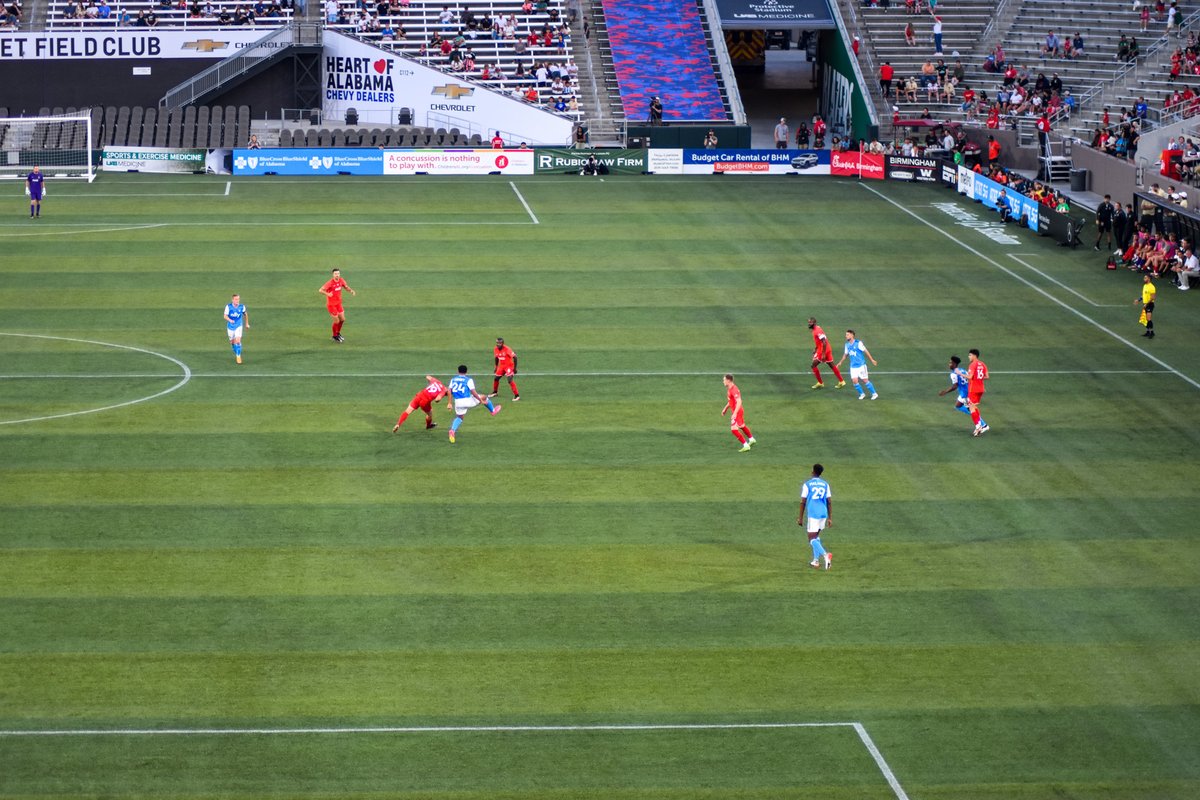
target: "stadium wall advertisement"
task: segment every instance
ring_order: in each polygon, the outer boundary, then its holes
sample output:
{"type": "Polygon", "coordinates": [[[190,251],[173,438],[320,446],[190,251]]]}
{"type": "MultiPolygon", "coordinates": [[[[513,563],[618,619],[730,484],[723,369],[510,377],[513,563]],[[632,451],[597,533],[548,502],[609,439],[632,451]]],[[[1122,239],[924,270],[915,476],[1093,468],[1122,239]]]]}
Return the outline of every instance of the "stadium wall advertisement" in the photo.
{"type": "Polygon", "coordinates": [[[648,170],[647,163],[648,153],[657,152],[640,149],[607,149],[581,150],[561,148],[537,148],[535,159],[535,171],[540,174],[545,173],[561,173],[565,172],[578,173],[591,155],[595,155],[599,163],[607,167],[609,174],[639,174],[648,170]]]}
{"type": "Polygon", "coordinates": [[[441,149],[384,150],[382,175],[411,175],[420,174],[443,175],[483,175],[495,173],[514,175],[530,175],[534,173],[534,151],[526,149],[473,149],[467,150],[441,149]]]}
{"type": "Polygon", "coordinates": [[[326,119],[343,119],[349,109],[355,109],[360,124],[395,124],[397,111],[401,108],[411,108],[414,124],[437,128],[458,128],[467,134],[478,133],[487,138],[498,129],[506,141],[546,145],[565,145],[570,142],[574,125],[571,120],[514,98],[468,82],[332,30],[324,31],[324,54],[322,68],[322,106],[326,119]]]}
{"type": "Polygon", "coordinates": [[[209,171],[208,164],[209,150],[197,148],[188,149],[147,147],[104,147],[101,156],[101,167],[106,170],[185,174],[209,171]]]}
{"type": "Polygon", "coordinates": [[[1005,191],[1014,217],[1019,220],[1023,218],[1026,226],[1035,232],[1039,232],[1039,216],[1042,210],[1037,202],[1021,194],[1006,191],[1007,187],[960,165],[958,169],[957,182],[957,191],[970,199],[979,201],[988,208],[997,209],[997,199],[1001,191],[1005,191]]]}
{"type": "Polygon", "coordinates": [[[157,30],[152,32],[145,28],[133,28],[122,30],[71,31],[38,33],[9,33],[0,38],[0,61],[28,60],[129,59],[145,60],[172,59],[223,59],[252,44],[264,36],[263,29],[239,28],[206,31],[184,30],[157,30]]]}
{"type": "Polygon", "coordinates": [[[490,149],[448,150],[438,149],[376,150],[337,148],[295,148],[291,149],[237,149],[232,152],[233,175],[345,175],[396,176],[421,174],[444,175],[486,175],[496,173],[514,175],[534,175],[534,151],[517,149],[490,149]]]}
{"type": "Polygon", "coordinates": [[[829,152],[814,150],[787,150],[765,149],[752,150],[730,149],[686,149],[654,148],[647,153],[647,171],[657,174],[745,174],[750,175],[815,174],[830,175],[829,152]]]}

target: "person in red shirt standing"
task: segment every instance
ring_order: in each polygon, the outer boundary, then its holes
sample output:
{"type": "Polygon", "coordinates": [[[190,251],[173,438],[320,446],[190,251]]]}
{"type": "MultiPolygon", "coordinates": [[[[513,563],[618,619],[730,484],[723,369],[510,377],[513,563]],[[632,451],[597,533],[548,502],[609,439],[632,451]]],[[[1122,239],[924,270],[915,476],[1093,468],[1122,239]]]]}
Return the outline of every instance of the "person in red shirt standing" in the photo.
{"type": "Polygon", "coordinates": [[[340,269],[334,268],[332,272],[332,277],[319,289],[319,293],[326,297],[327,310],[333,318],[332,329],[332,339],[336,342],[345,342],[340,333],[345,321],[345,315],[341,295],[343,289],[349,290],[351,294],[356,296],[356,293],[341,276],[340,269]]]}
{"type": "Polygon", "coordinates": [[[517,357],[513,350],[504,344],[504,338],[497,338],[494,353],[495,372],[492,391],[487,397],[494,397],[498,394],[499,383],[502,378],[506,379],[513,394],[513,401],[520,401],[520,395],[514,377],[517,372],[517,357]]]}
{"type": "Polygon", "coordinates": [[[501,136],[499,131],[496,131],[495,134],[490,141],[493,149],[503,149],[505,146],[503,138],[501,136]]]}
{"type": "Polygon", "coordinates": [[[970,414],[975,426],[972,436],[978,436],[990,430],[989,426],[982,422],[980,412],[978,407],[985,391],[984,382],[989,378],[987,365],[980,359],[979,349],[971,349],[968,356],[969,364],[967,370],[968,388],[967,403],[970,414]]]}
{"type": "Polygon", "coordinates": [[[1048,155],[1049,140],[1049,136],[1052,127],[1048,113],[1044,112],[1037,120],[1035,124],[1038,132],[1040,150],[1044,155],[1048,155]]]}
{"type": "Polygon", "coordinates": [[[426,414],[426,430],[431,429],[437,426],[432,417],[432,404],[443,398],[448,392],[447,387],[436,378],[429,375],[425,375],[428,385],[415,395],[399,418],[391,432],[396,433],[407,418],[412,413],[418,408],[426,414]]]}
{"type": "Polygon", "coordinates": [[[894,69],[887,60],[879,69],[879,81],[882,94],[885,99],[889,99],[891,95],[891,86],[894,75],[894,69]]]}
{"type": "Polygon", "coordinates": [[[734,382],[732,374],[726,374],[722,380],[727,390],[727,403],[721,413],[722,417],[731,410],[731,433],[743,444],[739,452],[748,452],[756,441],[751,432],[744,422],[744,411],[740,391],[734,382]]]}
{"type": "Polygon", "coordinates": [[[808,320],[808,328],[813,331],[814,350],[811,368],[818,382],[810,388],[817,389],[825,388],[819,369],[821,363],[827,363],[838,382],[834,388],[843,388],[846,384],[840,372],[834,362],[831,346],[823,330],[812,316],[808,320]]]}

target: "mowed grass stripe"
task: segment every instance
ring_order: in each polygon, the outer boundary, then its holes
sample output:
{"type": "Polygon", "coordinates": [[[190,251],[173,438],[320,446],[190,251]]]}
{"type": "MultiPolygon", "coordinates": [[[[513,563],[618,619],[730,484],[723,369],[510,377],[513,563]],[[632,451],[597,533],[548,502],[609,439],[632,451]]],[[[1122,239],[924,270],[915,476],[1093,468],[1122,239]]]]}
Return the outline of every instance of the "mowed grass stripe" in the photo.
{"type": "Polygon", "coordinates": [[[0,570],[0,597],[160,597],[164,598],[440,594],[451,596],[526,593],[532,595],[619,593],[719,593],[745,590],[824,592],[828,591],[1039,588],[1084,588],[1101,585],[1124,588],[1152,586],[1182,588],[1193,585],[1200,558],[1196,548],[1179,540],[1140,539],[1045,541],[984,540],[924,547],[916,541],[873,543],[868,534],[840,539],[831,532],[828,547],[839,555],[837,573],[817,579],[808,572],[809,555],[799,537],[773,543],[743,544],[730,532],[725,540],[689,545],[636,544],[508,546],[325,548],[287,546],[208,549],[126,550],[66,549],[6,550],[0,570]]]}

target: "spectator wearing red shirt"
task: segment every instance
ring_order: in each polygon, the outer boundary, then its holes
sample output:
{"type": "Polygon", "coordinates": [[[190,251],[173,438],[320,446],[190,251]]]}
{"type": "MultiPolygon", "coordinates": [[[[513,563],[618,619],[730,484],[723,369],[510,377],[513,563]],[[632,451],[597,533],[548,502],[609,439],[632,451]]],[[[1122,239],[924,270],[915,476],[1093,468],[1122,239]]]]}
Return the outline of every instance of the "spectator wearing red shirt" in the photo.
{"type": "Polygon", "coordinates": [[[490,141],[493,149],[503,149],[505,145],[503,138],[501,136],[499,131],[496,131],[495,134],[490,141]]]}
{"type": "Polygon", "coordinates": [[[891,92],[891,85],[894,75],[894,69],[886,60],[880,68],[879,77],[880,87],[884,98],[890,98],[891,92]]]}

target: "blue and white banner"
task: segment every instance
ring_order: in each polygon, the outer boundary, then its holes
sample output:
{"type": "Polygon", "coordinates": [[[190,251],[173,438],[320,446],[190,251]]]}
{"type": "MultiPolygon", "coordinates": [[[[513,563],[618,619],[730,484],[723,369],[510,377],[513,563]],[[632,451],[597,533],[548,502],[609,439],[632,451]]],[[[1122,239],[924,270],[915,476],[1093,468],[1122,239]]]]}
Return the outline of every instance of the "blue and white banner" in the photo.
{"type": "Polygon", "coordinates": [[[1005,192],[1012,217],[1017,220],[1025,219],[1026,226],[1037,233],[1041,206],[1035,201],[974,171],[959,165],[957,191],[970,199],[977,200],[991,209],[998,209],[997,200],[1001,191],[1005,192]]]}
{"type": "Polygon", "coordinates": [[[364,175],[384,175],[384,152],[379,150],[353,149],[346,148],[238,149],[233,150],[233,175],[334,175],[341,174],[364,175]]]}

